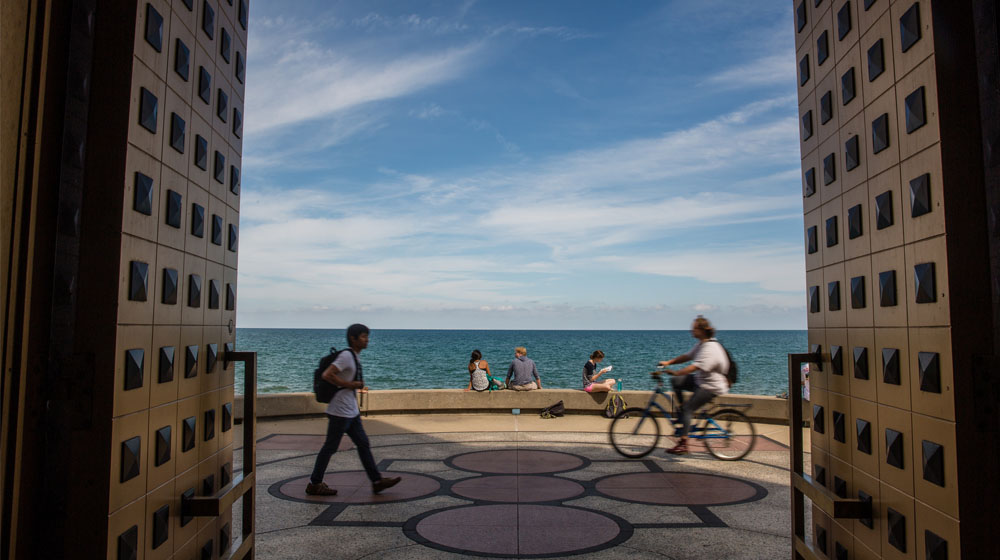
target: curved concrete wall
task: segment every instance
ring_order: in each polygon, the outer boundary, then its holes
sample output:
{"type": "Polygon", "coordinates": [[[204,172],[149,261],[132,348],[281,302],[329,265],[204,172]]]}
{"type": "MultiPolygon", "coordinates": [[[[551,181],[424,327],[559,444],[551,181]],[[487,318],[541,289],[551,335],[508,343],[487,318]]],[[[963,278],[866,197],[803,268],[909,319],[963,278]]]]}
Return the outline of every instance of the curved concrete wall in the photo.
{"type": "MultiPolygon", "coordinates": [[[[481,393],[456,389],[437,389],[433,390],[380,390],[361,395],[360,406],[362,412],[373,414],[434,413],[494,413],[519,409],[526,414],[537,414],[540,410],[562,399],[569,414],[599,414],[604,410],[609,393],[587,393],[581,390],[553,389],[519,392],[507,390],[481,393]]],[[[316,402],[313,393],[279,393],[257,395],[257,418],[269,418],[318,415],[325,411],[325,405],[316,402]]],[[[757,422],[788,424],[788,400],[774,397],[753,395],[730,394],[718,398],[717,402],[729,404],[750,404],[745,413],[757,422]]],[[[620,393],[630,406],[645,406],[652,393],[645,391],[624,391],[620,393]]],[[[243,395],[236,395],[233,411],[237,419],[242,419],[243,395]]]]}

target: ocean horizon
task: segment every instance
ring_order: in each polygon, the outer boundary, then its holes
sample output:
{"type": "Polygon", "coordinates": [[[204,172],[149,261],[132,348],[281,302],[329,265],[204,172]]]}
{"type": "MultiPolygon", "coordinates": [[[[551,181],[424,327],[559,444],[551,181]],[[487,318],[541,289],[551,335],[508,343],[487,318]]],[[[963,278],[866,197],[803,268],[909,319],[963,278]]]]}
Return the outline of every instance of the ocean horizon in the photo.
{"type": "MultiPolygon", "coordinates": [[[[649,330],[453,329],[372,329],[369,347],[361,355],[366,384],[372,389],[463,389],[469,385],[467,367],[472,350],[480,349],[494,376],[505,377],[516,346],[525,346],[538,368],[543,388],[577,389],[582,387],[581,370],[593,350],[601,349],[606,356],[600,367],[612,365],[614,370],[605,376],[621,380],[625,390],[651,389],[653,385],[648,376],[658,361],[672,358],[689,350],[695,343],[688,330],[649,330]]],[[[258,352],[257,390],[259,394],[298,392],[311,392],[313,372],[322,356],[332,348],[346,347],[345,329],[297,328],[240,328],[236,332],[236,350],[258,352]]],[[[737,330],[718,331],[717,337],[729,350],[740,369],[740,382],[731,389],[734,393],[774,395],[787,390],[787,353],[807,351],[807,330],[737,330]]],[[[236,393],[243,394],[242,366],[237,366],[236,393]]]]}

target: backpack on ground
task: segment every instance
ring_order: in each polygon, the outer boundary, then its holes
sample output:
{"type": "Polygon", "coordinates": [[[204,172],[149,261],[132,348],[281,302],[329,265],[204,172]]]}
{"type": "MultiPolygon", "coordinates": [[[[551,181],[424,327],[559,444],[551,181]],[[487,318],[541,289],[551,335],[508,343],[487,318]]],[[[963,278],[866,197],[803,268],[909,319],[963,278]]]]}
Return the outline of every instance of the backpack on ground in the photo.
{"type": "MultiPolygon", "coordinates": [[[[335,393],[343,388],[330,383],[322,378],[323,373],[335,360],[341,353],[350,349],[337,350],[331,346],[330,353],[322,357],[314,373],[313,389],[317,402],[324,403],[329,403],[332,399],[335,393]]],[[[352,353],[355,363],[357,380],[363,381],[361,366],[357,359],[357,356],[352,353]]]]}
{"type": "Polygon", "coordinates": [[[565,412],[565,408],[564,404],[562,400],[558,401],[558,402],[543,409],[540,414],[540,417],[546,419],[560,417],[564,416],[565,412]]]}
{"type": "Polygon", "coordinates": [[[617,393],[610,394],[610,396],[604,411],[604,416],[608,418],[615,418],[617,415],[628,407],[627,403],[621,395],[617,393]]]}
{"type": "Polygon", "coordinates": [[[737,383],[739,375],[739,369],[737,363],[733,359],[729,351],[720,343],[727,356],[729,363],[729,367],[725,375],[730,386],[731,386],[737,383]]]}

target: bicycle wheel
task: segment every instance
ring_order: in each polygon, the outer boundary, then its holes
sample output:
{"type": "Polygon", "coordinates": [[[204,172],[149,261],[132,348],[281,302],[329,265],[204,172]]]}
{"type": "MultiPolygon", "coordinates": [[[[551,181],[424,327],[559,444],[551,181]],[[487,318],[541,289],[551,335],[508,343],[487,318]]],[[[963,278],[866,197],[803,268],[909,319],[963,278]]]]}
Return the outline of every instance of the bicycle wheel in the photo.
{"type": "Polygon", "coordinates": [[[712,414],[703,425],[703,441],[711,454],[721,460],[737,460],[743,458],[752,450],[756,436],[754,425],[742,412],[734,409],[723,409],[712,414]]]}
{"type": "Polygon", "coordinates": [[[654,415],[649,410],[635,407],[623,410],[613,419],[609,431],[609,438],[614,449],[622,455],[629,458],[640,458],[649,454],[656,446],[659,440],[660,432],[660,427],[654,415]]]}

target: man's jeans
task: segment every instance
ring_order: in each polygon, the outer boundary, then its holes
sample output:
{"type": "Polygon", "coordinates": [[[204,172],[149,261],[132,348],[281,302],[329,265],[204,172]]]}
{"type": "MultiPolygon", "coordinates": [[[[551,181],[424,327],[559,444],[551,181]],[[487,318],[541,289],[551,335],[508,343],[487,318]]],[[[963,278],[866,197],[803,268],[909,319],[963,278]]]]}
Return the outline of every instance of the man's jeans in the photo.
{"type": "Polygon", "coordinates": [[[360,415],[350,418],[327,415],[329,420],[327,433],[325,442],[318,454],[314,468],[309,481],[316,484],[322,481],[332,455],[337,451],[342,437],[346,433],[357,448],[360,459],[369,479],[374,482],[381,478],[372,455],[369,440],[362,425],[360,415]]]}
{"type": "Polygon", "coordinates": [[[678,405],[681,411],[681,420],[682,424],[680,437],[687,437],[690,430],[691,420],[694,412],[699,408],[713,399],[715,394],[699,387],[695,378],[695,373],[681,376],[673,376],[671,380],[676,397],[678,405]],[[682,394],[685,389],[694,393],[690,400],[685,404],[682,394]]]}

